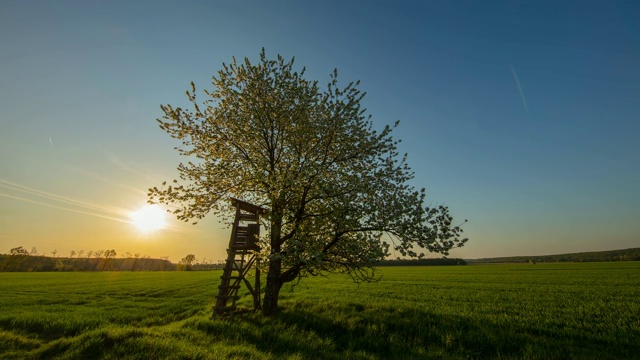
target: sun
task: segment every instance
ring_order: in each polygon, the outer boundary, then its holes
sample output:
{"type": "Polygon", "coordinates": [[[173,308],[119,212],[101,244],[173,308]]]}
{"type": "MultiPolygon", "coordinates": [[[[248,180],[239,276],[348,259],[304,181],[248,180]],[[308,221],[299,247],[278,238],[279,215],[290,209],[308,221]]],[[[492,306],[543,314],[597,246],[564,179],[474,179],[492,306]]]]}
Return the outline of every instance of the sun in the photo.
{"type": "Polygon", "coordinates": [[[142,232],[149,232],[162,229],[166,226],[165,213],[159,206],[155,205],[145,205],[136,211],[130,213],[131,222],[142,232]]]}

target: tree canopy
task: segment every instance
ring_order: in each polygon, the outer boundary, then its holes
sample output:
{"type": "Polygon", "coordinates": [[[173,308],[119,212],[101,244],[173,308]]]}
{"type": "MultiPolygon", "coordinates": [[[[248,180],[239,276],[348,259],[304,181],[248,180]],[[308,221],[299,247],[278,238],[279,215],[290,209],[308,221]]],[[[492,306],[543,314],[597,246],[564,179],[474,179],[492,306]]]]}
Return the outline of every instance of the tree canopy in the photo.
{"type": "Polygon", "coordinates": [[[186,95],[194,108],[189,110],[162,104],[164,116],[158,120],[161,128],[183,144],[176,149],[191,160],[178,165],[179,180],[150,189],[149,202],[170,204],[176,217],[185,221],[196,221],[211,212],[224,216],[229,216],[229,197],[240,198],[268,209],[263,222],[269,233],[261,243],[269,267],[263,309],[266,315],[275,313],[281,285],[298,277],[337,271],[349,273],[355,280],[369,280],[373,278],[372,266],[386,256],[390,246],[404,256],[422,257],[426,251],[447,255],[450,249],[463,245],[468,239],[459,237],[463,230],[455,224],[446,206],[429,207],[425,205],[426,191],[409,185],[414,175],[407,162],[407,155],[400,156],[392,131],[399,123],[376,131],[361,102],[365,94],[358,89],[359,81],[340,87],[335,69],[325,87],[305,78],[305,69],[294,71],[294,58],[288,61],[279,55],[274,59],[268,59],[263,48],[258,63],[247,60],[225,64],[212,80],[213,90],[205,91],[206,101],[198,102],[194,82],[186,95]]]}

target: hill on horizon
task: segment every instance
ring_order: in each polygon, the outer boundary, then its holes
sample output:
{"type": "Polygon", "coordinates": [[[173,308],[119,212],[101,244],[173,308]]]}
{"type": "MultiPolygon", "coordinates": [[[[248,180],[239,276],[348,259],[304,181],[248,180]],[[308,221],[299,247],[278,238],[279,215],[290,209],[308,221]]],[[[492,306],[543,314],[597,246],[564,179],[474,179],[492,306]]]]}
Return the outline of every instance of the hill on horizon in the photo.
{"type": "Polygon", "coordinates": [[[490,263],[512,263],[543,262],[593,262],[616,261],[640,261],[640,248],[629,248],[627,249],[610,250],[604,251],[571,253],[550,255],[518,256],[489,258],[469,259],[464,259],[468,264],[490,263]]]}

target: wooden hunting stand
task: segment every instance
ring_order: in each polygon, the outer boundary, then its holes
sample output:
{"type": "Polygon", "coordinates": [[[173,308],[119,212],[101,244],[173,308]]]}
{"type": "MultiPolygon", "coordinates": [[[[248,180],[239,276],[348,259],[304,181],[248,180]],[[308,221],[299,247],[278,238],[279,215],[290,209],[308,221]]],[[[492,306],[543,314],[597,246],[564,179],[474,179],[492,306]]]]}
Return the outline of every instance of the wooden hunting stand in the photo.
{"type": "Polygon", "coordinates": [[[246,309],[237,309],[235,302],[239,299],[238,292],[243,281],[254,298],[254,310],[258,310],[260,306],[260,279],[259,260],[256,254],[261,250],[258,242],[260,230],[260,215],[266,212],[264,208],[236,199],[232,198],[231,202],[236,208],[235,220],[233,224],[225,266],[221,278],[221,282],[213,311],[213,317],[232,318],[235,313],[246,312],[246,309]],[[252,266],[256,267],[255,284],[253,285],[247,280],[246,276],[252,266]]]}

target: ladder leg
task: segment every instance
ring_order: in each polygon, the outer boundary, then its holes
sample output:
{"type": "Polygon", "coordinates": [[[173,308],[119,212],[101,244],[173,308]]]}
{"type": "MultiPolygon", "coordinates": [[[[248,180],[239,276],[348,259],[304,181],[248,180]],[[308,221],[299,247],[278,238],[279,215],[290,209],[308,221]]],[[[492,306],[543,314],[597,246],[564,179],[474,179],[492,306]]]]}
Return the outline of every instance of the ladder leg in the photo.
{"type": "Polygon", "coordinates": [[[213,315],[232,319],[236,311],[236,302],[239,298],[238,291],[243,281],[249,289],[254,299],[254,310],[260,309],[260,276],[259,263],[256,252],[261,251],[257,241],[259,235],[260,223],[259,218],[264,209],[248,203],[233,199],[232,200],[236,208],[236,215],[229,244],[227,260],[223,272],[215,305],[213,311],[213,315]],[[256,267],[255,289],[251,284],[245,276],[252,266],[256,267]],[[252,224],[239,226],[241,222],[245,223],[252,222],[252,224]]]}

